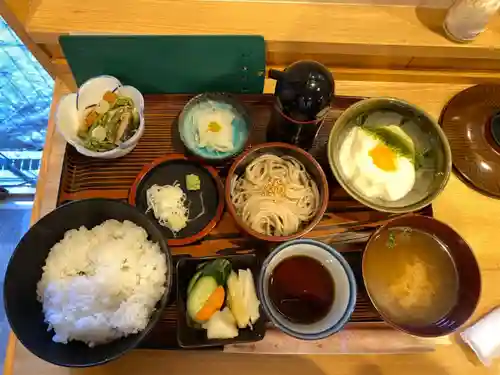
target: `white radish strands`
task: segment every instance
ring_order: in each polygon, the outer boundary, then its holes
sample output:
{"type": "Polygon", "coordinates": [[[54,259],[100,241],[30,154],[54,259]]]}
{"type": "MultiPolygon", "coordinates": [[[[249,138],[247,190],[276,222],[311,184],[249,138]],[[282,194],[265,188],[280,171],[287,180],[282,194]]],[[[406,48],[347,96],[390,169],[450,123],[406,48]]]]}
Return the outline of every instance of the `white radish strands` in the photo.
{"type": "Polygon", "coordinates": [[[171,230],[174,236],[181,230],[187,226],[189,211],[185,204],[187,197],[180,187],[179,183],[177,181],[172,185],[161,186],[157,185],[151,186],[147,191],[147,197],[148,211],[153,210],[154,215],[161,225],[166,227],[171,230]]]}
{"type": "Polygon", "coordinates": [[[186,227],[188,222],[193,221],[205,214],[205,210],[202,192],[199,193],[202,208],[200,212],[196,217],[189,219],[189,206],[186,195],[180,187],[179,181],[175,181],[173,185],[160,186],[155,184],[148,189],[146,193],[148,208],[146,212],[153,211],[155,217],[161,225],[169,229],[175,237],[180,231],[186,227]]]}

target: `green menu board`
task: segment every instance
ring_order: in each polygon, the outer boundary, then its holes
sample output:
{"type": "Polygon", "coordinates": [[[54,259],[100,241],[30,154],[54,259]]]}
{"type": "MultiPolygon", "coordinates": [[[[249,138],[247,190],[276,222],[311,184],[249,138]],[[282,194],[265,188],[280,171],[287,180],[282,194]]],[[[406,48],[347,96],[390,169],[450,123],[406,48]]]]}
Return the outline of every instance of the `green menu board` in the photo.
{"type": "Polygon", "coordinates": [[[125,84],[135,86],[144,94],[157,93],[190,93],[213,92],[249,93],[262,93],[265,75],[265,42],[262,36],[243,35],[239,36],[153,36],[147,35],[129,36],[89,35],[63,35],[59,40],[76,82],[79,86],[89,78],[104,74],[113,75],[125,84]]]}

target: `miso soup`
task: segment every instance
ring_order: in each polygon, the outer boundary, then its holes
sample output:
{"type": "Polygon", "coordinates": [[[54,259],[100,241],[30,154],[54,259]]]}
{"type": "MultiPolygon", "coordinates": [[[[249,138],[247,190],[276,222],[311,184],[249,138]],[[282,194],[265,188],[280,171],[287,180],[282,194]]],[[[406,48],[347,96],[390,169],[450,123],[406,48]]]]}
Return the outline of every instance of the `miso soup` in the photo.
{"type": "Polygon", "coordinates": [[[404,227],[396,227],[383,231],[371,242],[370,249],[365,253],[363,274],[368,291],[372,300],[381,313],[397,324],[404,324],[416,326],[429,324],[437,321],[447,315],[456,303],[458,294],[458,276],[454,262],[444,244],[430,234],[417,230],[404,227]]]}

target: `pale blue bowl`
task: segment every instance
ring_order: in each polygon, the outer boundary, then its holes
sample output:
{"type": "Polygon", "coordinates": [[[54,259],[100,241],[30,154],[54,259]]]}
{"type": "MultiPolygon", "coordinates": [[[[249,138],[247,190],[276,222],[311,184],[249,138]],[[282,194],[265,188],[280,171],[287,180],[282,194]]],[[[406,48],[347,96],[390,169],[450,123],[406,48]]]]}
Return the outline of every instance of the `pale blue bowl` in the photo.
{"type": "Polygon", "coordinates": [[[186,148],[194,155],[206,160],[219,161],[230,158],[242,152],[245,148],[249,136],[251,124],[251,119],[245,107],[235,98],[232,95],[224,93],[205,93],[194,97],[186,104],[179,117],[178,126],[180,137],[186,148]],[[233,111],[235,117],[232,122],[233,132],[233,141],[234,149],[227,152],[220,152],[207,148],[198,146],[195,139],[196,129],[196,125],[193,119],[193,115],[199,106],[210,101],[216,103],[216,106],[224,109],[233,111]]]}

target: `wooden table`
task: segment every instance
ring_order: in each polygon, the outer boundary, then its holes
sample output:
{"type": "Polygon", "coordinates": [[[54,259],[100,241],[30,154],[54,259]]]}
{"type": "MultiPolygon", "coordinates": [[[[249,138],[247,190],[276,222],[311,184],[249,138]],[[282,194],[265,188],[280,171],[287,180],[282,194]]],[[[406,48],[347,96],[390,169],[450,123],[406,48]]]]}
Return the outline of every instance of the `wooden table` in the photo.
{"type": "Polygon", "coordinates": [[[59,36],[69,34],[120,34],[187,35],[209,34],[220,35],[262,35],[266,41],[266,60],[269,65],[284,66],[301,59],[314,59],[334,69],[338,78],[344,80],[402,80],[402,75],[425,75],[436,82],[459,82],[500,81],[500,15],[493,17],[486,31],[471,43],[454,43],[445,37],[442,27],[446,9],[435,8],[436,5],[447,6],[451,0],[257,0],[63,0],[0,0],[0,13],[49,72],[71,86],[72,80],[67,63],[58,42],[59,36]]]}
{"type": "MultiPolygon", "coordinates": [[[[377,355],[250,355],[197,352],[180,352],[136,350],[116,361],[100,367],[81,370],[73,370],[52,366],[31,355],[11,334],[4,371],[4,375],[66,375],[76,373],[91,375],[103,374],[114,375],[140,374],[149,375],[163,374],[174,375],[217,375],[236,372],[240,375],[276,375],[280,374],[295,375],[344,375],[412,375],[472,375],[500,373],[500,363],[488,369],[479,364],[472,354],[458,343],[456,335],[450,337],[452,345],[438,345],[435,351],[423,354],[377,355]]],[[[478,194],[452,176],[447,187],[434,204],[435,216],[457,230],[473,248],[481,268],[483,287],[480,303],[472,321],[500,304],[500,254],[497,237],[500,226],[500,201],[478,194]]],[[[420,106],[432,115],[437,117],[445,103],[456,93],[468,85],[445,83],[337,81],[337,91],[338,95],[393,96],[407,100],[420,106]]],[[[33,211],[33,222],[54,208],[55,204],[65,142],[54,130],[53,113],[61,96],[69,90],[58,80],[56,84],[43,159],[33,211]]],[[[271,83],[266,82],[266,92],[272,91],[271,83]]]]}

